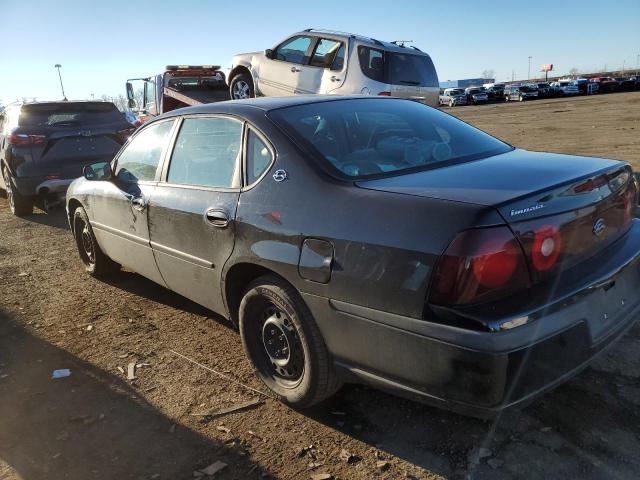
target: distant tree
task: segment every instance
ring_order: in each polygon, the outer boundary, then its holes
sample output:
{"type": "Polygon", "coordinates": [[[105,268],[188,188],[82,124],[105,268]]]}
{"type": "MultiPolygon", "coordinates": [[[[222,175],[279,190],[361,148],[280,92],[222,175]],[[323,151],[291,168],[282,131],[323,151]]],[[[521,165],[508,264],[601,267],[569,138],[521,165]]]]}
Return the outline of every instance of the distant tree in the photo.
{"type": "Polygon", "coordinates": [[[113,97],[113,102],[118,109],[123,112],[129,110],[127,98],[122,94],[118,94],[117,97],[113,97]]]}
{"type": "Polygon", "coordinates": [[[572,76],[577,76],[579,72],[579,70],[575,67],[574,67],[569,70],[569,75],[572,76]]]}
{"type": "Polygon", "coordinates": [[[495,78],[495,71],[492,69],[486,69],[482,71],[482,78],[484,79],[488,79],[495,78]]]}

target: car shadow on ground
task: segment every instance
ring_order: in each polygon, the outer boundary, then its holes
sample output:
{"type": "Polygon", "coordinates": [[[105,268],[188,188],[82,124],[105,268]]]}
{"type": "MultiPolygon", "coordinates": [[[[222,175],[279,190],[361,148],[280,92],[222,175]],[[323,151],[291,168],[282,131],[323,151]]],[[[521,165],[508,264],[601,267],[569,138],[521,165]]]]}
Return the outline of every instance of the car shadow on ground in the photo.
{"type": "Polygon", "coordinates": [[[482,420],[463,416],[399,398],[362,386],[348,385],[324,405],[307,412],[312,418],[377,448],[381,451],[404,459],[431,472],[449,478],[494,480],[528,478],[563,479],[640,478],[640,459],[637,454],[640,444],[640,360],[637,354],[637,345],[640,338],[640,325],[637,325],[607,353],[572,380],[539,398],[524,408],[508,410],[494,420],[482,420]]]}
{"type": "Polygon", "coordinates": [[[155,302],[193,314],[209,318],[226,327],[232,329],[234,328],[231,322],[212,311],[134,272],[122,270],[102,280],[106,283],[114,287],[145,298],[155,302]]]}
{"type": "Polygon", "coordinates": [[[65,230],[69,230],[68,220],[67,219],[65,210],[63,207],[59,207],[48,213],[45,212],[35,207],[33,214],[25,217],[23,218],[28,221],[48,226],[65,230]]]}
{"type": "Polygon", "coordinates": [[[230,446],[207,438],[173,421],[141,398],[128,382],[79,359],[71,354],[32,335],[0,308],[0,477],[10,479],[143,479],[166,479],[193,478],[193,472],[219,460],[229,464],[216,478],[259,478],[267,472],[230,446]],[[52,380],[52,372],[57,369],[71,369],[71,376],[52,380]]]}

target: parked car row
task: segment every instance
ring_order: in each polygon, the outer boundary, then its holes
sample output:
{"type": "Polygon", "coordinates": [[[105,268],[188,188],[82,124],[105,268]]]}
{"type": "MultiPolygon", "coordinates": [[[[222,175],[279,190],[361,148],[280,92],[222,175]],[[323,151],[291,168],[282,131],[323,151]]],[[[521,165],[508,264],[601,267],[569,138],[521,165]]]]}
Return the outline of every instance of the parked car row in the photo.
{"type": "Polygon", "coordinates": [[[443,90],[439,98],[439,105],[445,105],[451,107],[461,105],[485,103],[489,101],[522,101],[543,98],[548,98],[581,95],[590,95],[598,93],[606,93],[622,91],[640,90],[640,76],[624,77],[601,77],[573,79],[561,79],[550,82],[537,82],[506,84],[500,83],[488,83],[481,86],[475,86],[464,88],[448,88],[443,90]]]}

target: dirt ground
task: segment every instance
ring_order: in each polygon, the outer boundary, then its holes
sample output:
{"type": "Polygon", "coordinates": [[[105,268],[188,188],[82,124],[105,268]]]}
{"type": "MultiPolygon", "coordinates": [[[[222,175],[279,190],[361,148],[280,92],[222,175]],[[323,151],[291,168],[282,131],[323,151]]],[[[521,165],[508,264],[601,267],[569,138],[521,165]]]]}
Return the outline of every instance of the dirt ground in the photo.
{"type": "MultiPolygon", "coordinates": [[[[209,479],[307,479],[324,472],[336,479],[466,478],[481,479],[627,479],[640,478],[640,324],[582,374],[520,411],[511,412],[491,422],[471,419],[386,395],[365,387],[347,386],[325,405],[305,412],[294,411],[235,382],[263,391],[244,358],[238,334],[221,318],[133,273],[123,272],[102,283],[84,274],[62,212],[50,216],[39,212],[25,220],[10,216],[6,200],[0,198],[0,479],[194,479],[197,471],[220,460],[228,466],[209,479]],[[217,417],[213,413],[254,400],[262,400],[258,405],[217,417]],[[177,352],[225,375],[225,379],[172,353],[177,352]],[[70,368],[70,377],[51,379],[53,370],[70,368]],[[135,380],[126,380],[129,363],[136,362],[135,380]],[[341,458],[342,449],[352,454],[350,463],[341,458]]],[[[640,162],[640,92],[515,104],[445,109],[517,146],[533,149],[604,156],[640,162]]]]}

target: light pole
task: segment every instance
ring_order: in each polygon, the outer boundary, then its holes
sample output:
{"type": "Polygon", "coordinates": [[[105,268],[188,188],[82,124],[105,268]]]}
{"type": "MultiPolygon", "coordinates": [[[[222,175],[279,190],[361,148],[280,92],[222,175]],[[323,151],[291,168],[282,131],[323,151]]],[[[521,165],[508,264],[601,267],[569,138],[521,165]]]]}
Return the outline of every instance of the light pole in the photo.
{"type": "Polygon", "coordinates": [[[531,62],[532,56],[528,56],[528,80],[532,79],[531,78],[530,74],[531,68],[531,62]]]}
{"type": "Polygon", "coordinates": [[[636,58],[636,74],[638,74],[640,70],[640,54],[638,54],[636,58]]]}
{"type": "Polygon", "coordinates": [[[61,77],[60,68],[63,66],[60,64],[55,64],[55,66],[54,66],[58,71],[58,72],[63,98],[64,101],[68,101],[67,100],[64,90],[63,83],[61,77]]]}

